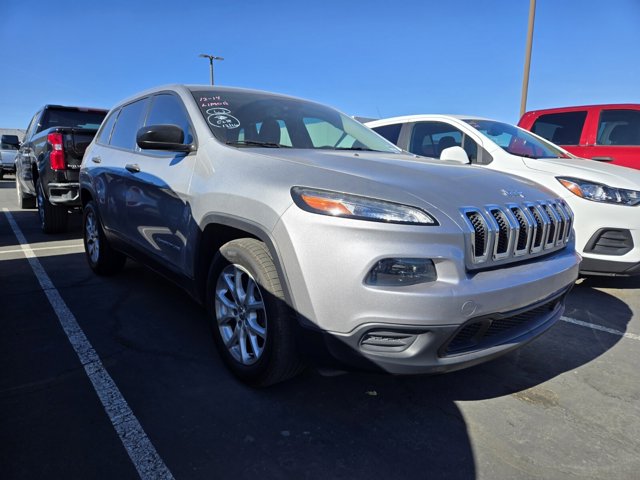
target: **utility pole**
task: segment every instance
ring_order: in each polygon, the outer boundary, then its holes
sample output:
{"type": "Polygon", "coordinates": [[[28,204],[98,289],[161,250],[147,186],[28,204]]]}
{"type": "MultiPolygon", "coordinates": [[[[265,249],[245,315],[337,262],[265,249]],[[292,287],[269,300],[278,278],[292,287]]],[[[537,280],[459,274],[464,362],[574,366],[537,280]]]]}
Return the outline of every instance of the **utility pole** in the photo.
{"type": "Polygon", "coordinates": [[[209,60],[210,68],[210,81],[211,85],[214,85],[214,72],[213,61],[215,60],[219,60],[221,61],[225,59],[222,57],[212,55],[208,54],[200,54],[199,57],[206,58],[210,59],[209,60]]]}
{"type": "Polygon", "coordinates": [[[535,14],[536,0],[530,0],[530,4],[528,26],[528,30],[526,50],[523,81],[521,102],[520,115],[521,117],[526,110],[530,68],[531,54],[533,37],[535,14]]]}

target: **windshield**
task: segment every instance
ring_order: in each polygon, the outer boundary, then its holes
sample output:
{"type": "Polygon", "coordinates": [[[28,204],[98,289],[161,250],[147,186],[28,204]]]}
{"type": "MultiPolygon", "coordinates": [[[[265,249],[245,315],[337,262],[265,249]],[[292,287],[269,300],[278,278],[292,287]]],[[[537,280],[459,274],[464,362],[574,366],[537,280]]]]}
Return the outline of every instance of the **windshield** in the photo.
{"type": "Polygon", "coordinates": [[[355,120],[333,109],[315,103],[266,93],[234,91],[222,89],[212,89],[192,92],[202,114],[208,123],[213,134],[220,142],[238,147],[293,148],[308,149],[361,150],[400,153],[400,149],[355,120]]]}
{"type": "Polygon", "coordinates": [[[464,121],[479,131],[507,152],[514,155],[531,158],[568,158],[567,154],[551,143],[540,139],[526,131],[509,124],[488,120],[465,119],[464,121]]]}

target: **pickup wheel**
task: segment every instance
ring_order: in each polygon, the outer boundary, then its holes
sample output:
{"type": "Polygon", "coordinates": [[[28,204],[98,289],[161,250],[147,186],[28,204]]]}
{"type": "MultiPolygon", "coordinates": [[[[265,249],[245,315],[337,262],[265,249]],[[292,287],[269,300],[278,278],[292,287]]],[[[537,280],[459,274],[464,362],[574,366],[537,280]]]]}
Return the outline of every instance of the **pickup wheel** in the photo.
{"type": "Polygon", "coordinates": [[[22,190],[21,184],[16,173],[16,189],[18,204],[21,209],[31,209],[36,207],[36,198],[29,196],[25,196],[22,190]]]}
{"type": "Polygon", "coordinates": [[[285,302],[280,280],[273,261],[265,244],[250,237],[231,241],[220,248],[213,261],[209,272],[207,284],[207,307],[212,317],[213,334],[223,361],[235,376],[246,383],[256,386],[266,386],[280,382],[298,374],[303,367],[298,355],[294,337],[293,326],[294,319],[291,310],[285,302]]]}
{"type": "Polygon", "coordinates": [[[106,238],[98,216],[97,210],[93,201],[89,201],[83,208],[83,241],[86,255],[90,268],[96,273],[100,275],[109,275],[119,272],[124,266],[127,258],[121,253],[114,250],[106,238]]]}
{"type": "Polygon", "coordinates": [[[60,233],[66,231],[68,222],[68,212],[66,208],[60,206],[52,205],[48,200],[44,194],[44,190],[39,179],[37,180],[37,201],[38,211],[40,218],[42,231],[45,233],[60,233]]]}

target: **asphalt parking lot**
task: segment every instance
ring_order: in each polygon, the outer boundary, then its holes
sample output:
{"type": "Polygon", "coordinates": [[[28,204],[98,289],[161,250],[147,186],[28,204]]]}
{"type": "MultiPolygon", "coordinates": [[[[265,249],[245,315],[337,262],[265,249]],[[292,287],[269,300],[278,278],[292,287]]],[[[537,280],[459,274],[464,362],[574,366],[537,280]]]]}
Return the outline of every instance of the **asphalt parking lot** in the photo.
{"type": "Polygon", "coordinates": [[[91,273],[84,258],[79,215],[73,219],[69,233],[49,237],[40,232],[36,210],[17,210],[13,176],[0,181],[0,456],[2,478],[191,478],[411,478],[498,479],[638,478],[640,457],[640,279],[591,278],[580,280],[569,296],[565,316],[551,331],[518,351],[481,366],[441,376],[397,377],[356,373],[333,376],[312,369],[292,381],[264,390],[252,390],[231,377],[216,354],[204,311],[185,294],[154,273],[132,262],[116,277],[102,278],[91,273]]]}

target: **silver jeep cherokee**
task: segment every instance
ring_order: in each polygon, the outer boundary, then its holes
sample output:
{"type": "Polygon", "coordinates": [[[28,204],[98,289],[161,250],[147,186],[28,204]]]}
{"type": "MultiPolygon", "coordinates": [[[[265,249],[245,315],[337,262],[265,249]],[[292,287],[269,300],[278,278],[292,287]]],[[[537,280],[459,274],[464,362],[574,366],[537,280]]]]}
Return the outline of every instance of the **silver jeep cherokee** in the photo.
{"type": "Polygon", "coordinates": [[[108,115],[84,157],[80,176],[84,218],[84,240],[88,263],[97,274],[111,274],[122,268],[127,257],[135,258],[172,279],[205,304],[211,316],[214,336],[224,362],[238,378],[255,385],[269,385],[295,375],[308,358],[324,354],[342,364],[397,373],[443,372],[476,364],[523,345],[551,327],[563,312],[564,297],[577,277],[579,259],[573,248],[571,211],[563,201],[533,182],[478,168],[430,161],[403,152],[356,121],[326,106],[282,95],[232,88],[175,85],[148,90],[117,105],[108,115]]]}

